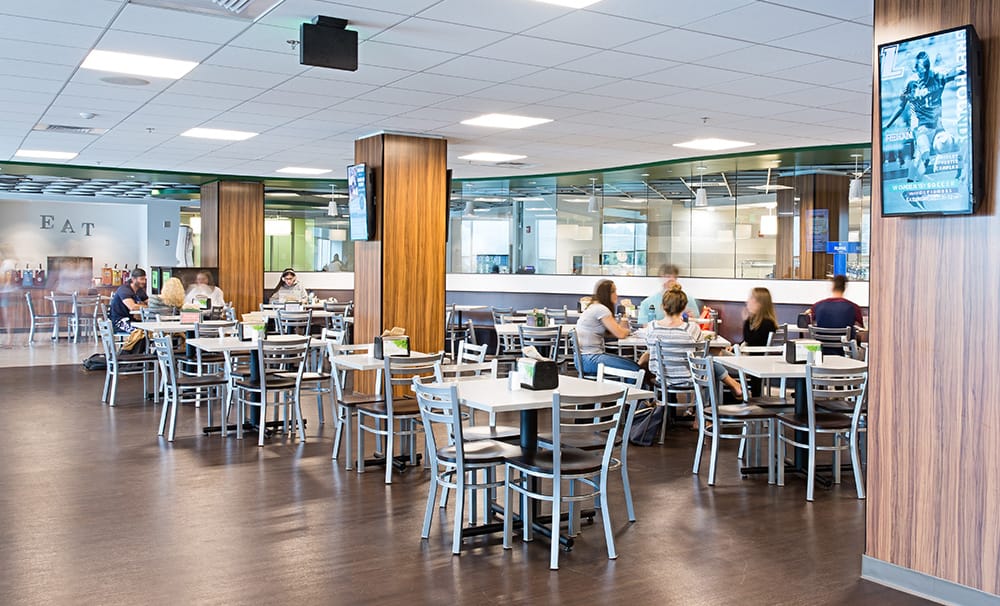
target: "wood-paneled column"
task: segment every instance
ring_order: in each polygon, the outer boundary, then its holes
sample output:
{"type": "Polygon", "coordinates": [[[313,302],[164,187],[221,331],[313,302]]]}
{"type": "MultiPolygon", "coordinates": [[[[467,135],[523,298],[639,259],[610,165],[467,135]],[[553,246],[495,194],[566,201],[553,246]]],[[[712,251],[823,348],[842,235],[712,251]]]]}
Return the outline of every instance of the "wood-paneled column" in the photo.
{"type": "Polygon", "coordinates": [[[263,182],[216,181],[202,185],[200,209],[202,222],[201,245],[201,266],[218,268],[219,286],[223,291],[227,301],[232,301],[238,314],[257,310],[264,290],[263,275],[264,233],[263,182]]]}
{"type": "Polygon", "coordinates": [[[385,329],[397,326],[405,328],[411,339],[411,350],[435,353],[444,348],[445,279],[447,199],[446,182],[447,143],[444,139],[380,133],[355,141],[355,162],[366,164],[373,175],[376,203],[376,227],[373,241],[355,243],[355,342],[369,342],[385,329]]]}

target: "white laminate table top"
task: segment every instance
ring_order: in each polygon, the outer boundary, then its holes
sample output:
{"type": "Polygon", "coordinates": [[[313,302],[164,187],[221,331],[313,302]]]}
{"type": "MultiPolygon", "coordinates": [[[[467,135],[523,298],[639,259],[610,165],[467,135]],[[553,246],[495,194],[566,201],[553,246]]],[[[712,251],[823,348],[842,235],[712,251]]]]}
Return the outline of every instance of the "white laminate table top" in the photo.
{"type": "MultiPolygon", "coordinates": [[[[551,409],[553,393],[557,390],[532,390],[526,389],[512,390],[508,389],[508,378],[458,382],[458,395],[461,403],[475,409],[490,412],[505,412],[527,410],[551,409]]],[[[619,392],[623,386],[619,384],[597,382],[564,375],[559,375],[559,390],[560,394],[585,396],[594,395],[605,395],[619,392]]],[[[654,394],[650,391],[634,388],[628,388],[628,400],[652,398],[654,394]]]]}
{"type": "Polygon", "coordinates": [[[152,332],[177,333],[189,331],[193,331],[196,325],[192,323],[183,323],[175,321],[142,321],[130,323],[132,327],[152,332]]]}
{"type": "MultiPolygon", "coordinates": [[[[750,376],[764,379],[769,378],[787,378],[794,379],[805,378],[806,370],[806,364],[791,364],[785,361],[784,356],[715,356],[715,360],[727,368],[743,372],[750,376]]],[[[866,362],[840,356],[824,356],[823,363],[817,366],[821,368],[847,370],[863,370],[868,368],[866,362]]]]}
{"type": "MultiPolygon", "coordinates": [[[[204,351],[216,353],[225,352],[247,352],[258,349],[258,340],[243,341],[236,337],[201,337],[186,339],[186,344],[204,351]]],[[[267,341],[279,342],[283,340],[294,340],[302,337],[292,335],[268,335],[267,341]]],[[[327,342],[322,339],[311,338],[309,347],[325,347],[327,342]]]]}
{"type": "MultiPolygon", "coordinates": [[[[333,361],[340,367],[352,370],[366,371],[383,369],[385,364],[384,359],[377,359],[370,354],[342,354],[333,356],[333,361]]],[[[410,352],[413,358],[428,355],[418,352],[410,352]]]]}
{"type": "MultiPolygon", "coordinates": [[[[609,345],[617,343],[618,346],[635,347],[647,347],[647,342],[643,337],[637,334],[633,334],[626,338],[615,341],[608,341],[609,345]]],[[[723,337],[717,335],[710,342],[709,348],[714,349],[722,349],[733,345],[728,340],[723,337]]]]}

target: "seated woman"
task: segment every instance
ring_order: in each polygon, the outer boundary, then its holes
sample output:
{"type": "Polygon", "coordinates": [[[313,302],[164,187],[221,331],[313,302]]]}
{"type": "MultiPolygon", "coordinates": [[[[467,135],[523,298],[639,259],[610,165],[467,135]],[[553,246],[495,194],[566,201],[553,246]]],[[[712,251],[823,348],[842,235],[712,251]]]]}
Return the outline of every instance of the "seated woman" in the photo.
{"type": "MultiPolygon", "coordinates": [[[[770,335],[777,330],[776,314],[771,294],[767,288],[758,287],[753,289],[746,303],[747,316],[743,324],[743,345],[752,346],[767,346],[770,335]]],[[[762,379],[750,377],[748,383],[751,393],[760,396],[762,389],[762,379]]]]}
{"type": "Polygon", "coordinates": [[[297,280],[296,272],[291,268],[286,268],[282,273],[278,283],[270,298],[270,303],[283,303],[291,301],[303,301],[307,299],[308,295],[304,287],[297,280]]]}
{"type": "Polygon", "coordinates": [[[615,284],[610,280],[601,280],[597,284],[590,304],[578,319],[575,329],[578,341],[584,373],[590,375],[596,374],[598,366],[601,362],[610,367],[626,370],[638,370],[639,366],[634,361],[606,352],[604,340],[607,335],[617,338],[626,338],[630,333],[627,318],[616,322],[612,310],[616,308],[618,298],[615,284]]]}
{"type": "Polygon", "coordinates": [[[223,307],[225,303],[223,291],[212,283],[212,277],[208,271],[199,271],[196,276],[196,282],[189,288],[184,304],[190,306],[203,307],[202,301],[206,300],[210,301],[211,307],[223,307]]]}
{"type": "MultiPolygon", "coordinates": [[[[654,351],[655,344],[658,340],[676,343],[695,343],[702,340],[702,332],[699,324],[687,322],[682,316],[689,300],[679,284],[674,284],[665,291],[662,300],[662,305],[666,318],[648,323],[643,329],[641,333],[649,346],[649,351],[641,357],[639,363],[641,367],[648,368],[650,361],[650,352],[654,351]]],[[[739,382],[732,378],[721,364],[716,362],[714,366],[716,377],[738,397],[742,399],[742,391],[739,382]]],[[[689,370],[685,367],[676,369],[665,369],[671,377],[689,377],[689,370]]]]}

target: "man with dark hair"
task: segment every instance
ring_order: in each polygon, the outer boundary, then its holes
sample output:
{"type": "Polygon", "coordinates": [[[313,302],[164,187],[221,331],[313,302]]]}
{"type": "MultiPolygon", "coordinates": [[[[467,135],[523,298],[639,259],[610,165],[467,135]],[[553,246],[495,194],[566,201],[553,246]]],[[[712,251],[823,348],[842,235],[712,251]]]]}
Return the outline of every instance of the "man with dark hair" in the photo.
{"type": "Polygon", "coordinates": [[[813,318],[813,324],[822,328],[839,328],[859,326],[863,326],[863,316],[861,308],[856,304],[844,297],[847,280],[844,275],[835,275],[832,282],[832,297],[820,301],[813,305],[811,309],[807,311],[813,318]]]}
{"type": "MultiPolygon", "coordinates": [[[[662,299],[664,294],[677,280],[680,270],[676,264],[662,264],[659,269],[658,274],[663,281],[661,289],[656,293],[648,297],[641,302],[638,310],[638,320],[644,324],[656,320],[664,319],[665,315],[662,306],[662,299]]],[[[689,293],[685,292],[688,299],[688,305],[685,311],[687,317],[697,317],[701,306],[697,299],[689,293]]]]}
{"type": "Polygon", "coordinates": [[[110,318],[114,328],[117,332],[132,333],[131,321],[131,312],[147,305],[149,300],[146,291],[147,282],[146,273],[140,268],[135,268],[130,275],[130,280],[118,288],[112,297],[110,303],[110,318]]]}

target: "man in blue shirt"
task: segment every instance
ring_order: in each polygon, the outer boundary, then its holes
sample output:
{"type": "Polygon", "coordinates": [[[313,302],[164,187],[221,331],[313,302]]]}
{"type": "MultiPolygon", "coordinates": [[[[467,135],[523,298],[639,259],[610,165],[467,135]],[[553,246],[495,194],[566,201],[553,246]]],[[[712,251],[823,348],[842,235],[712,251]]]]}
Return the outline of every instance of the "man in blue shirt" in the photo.
{"type": "Polygon", "coordinates": [[[822,328],[839,328],[859,326],[863,326],[863,316],[861,308],[856,304],[844,297],[847,280],[844,275],[838,275],[833,278],[832,297],[820,301],[813,305],[811,309],[807,311],[813,318],[813,324],[822,328]]]}
{"type": "MultiPolygon", "coordinates": [[[[640,323],[645,324],[651,321],[664,319],[665,315],[662,306],[662,299],[664,294],[677,280],[680,270],[675,264],[662,264],[659,269],[659,275],[663,281],[662,288],[656,293],[648,297],[641,302],[637,312],[640,323]]],[[[688,298],[688,305],[685,311],[686,317],[698,317],[700,306],[700,302],[689,293],[685,292],[688,298]]]]}
{"type": "Polygon", "coordinates": [[[148,304],[148,297],[146,293],[147,280],[145,271],[140,268],[135,268],[131,274],[129,282],[122,284],[113,295],[110,302],[110,318],[115,330],[119,332],[132,333],[131,321],[131,312],[148,304]]]}

